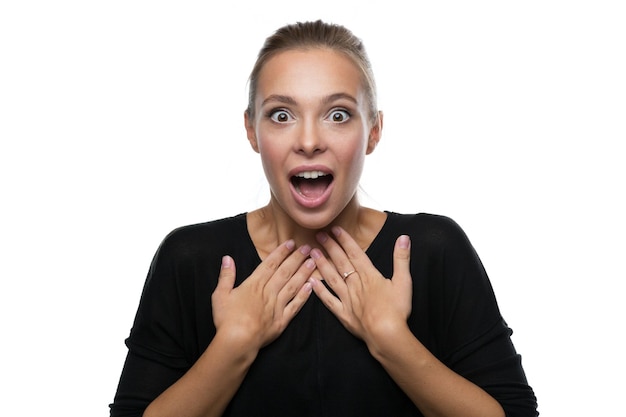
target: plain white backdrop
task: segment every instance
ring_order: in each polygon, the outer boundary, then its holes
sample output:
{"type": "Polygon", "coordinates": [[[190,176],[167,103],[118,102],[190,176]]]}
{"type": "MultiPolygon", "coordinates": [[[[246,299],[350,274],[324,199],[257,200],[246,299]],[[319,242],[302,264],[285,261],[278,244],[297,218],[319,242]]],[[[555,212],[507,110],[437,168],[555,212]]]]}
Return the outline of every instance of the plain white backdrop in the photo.
{"type": "Polygon", "coordinates": [[[4,1],[0,6],[0,280],[1,357],[4,386],[1,396],[7,415],[106,416],[127,351],[123,342],[130,329],[149,263],[162,238],[175,227],[245,212],[267,202],[268,194],[258,156],[248,146],[242,124],[248,74],[264,38],[286,23],[320,18],[347,26],[365,41],[375,70],[385,122],[382,143],[367,160],[362,185],[370,205],[400,212],[428,212],[449,215],[465,229],[488,270],[503,314],[515,332],[513,337],[544,416],[623,415],[623,289],[626,227],[624,198],[626,121],[626,13],[621,1],[417,2],[318,1],[314,2],[90,1],[25,1],[4,1]]]}

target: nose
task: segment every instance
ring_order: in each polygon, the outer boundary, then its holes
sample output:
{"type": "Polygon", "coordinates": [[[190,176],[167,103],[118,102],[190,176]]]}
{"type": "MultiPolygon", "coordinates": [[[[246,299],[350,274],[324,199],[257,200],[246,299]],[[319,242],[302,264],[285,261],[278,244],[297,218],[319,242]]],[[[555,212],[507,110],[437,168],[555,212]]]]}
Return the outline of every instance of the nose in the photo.
{"type": "Polygon", "coordinates": [[[306,121],[300,124],[301,127],[298,132],[298,138],[296,142],[296,152],[306,155],[313,155],[324,151],[325,147],[322,135],[322,130],[318,124],[314,121],[306,121]]]}

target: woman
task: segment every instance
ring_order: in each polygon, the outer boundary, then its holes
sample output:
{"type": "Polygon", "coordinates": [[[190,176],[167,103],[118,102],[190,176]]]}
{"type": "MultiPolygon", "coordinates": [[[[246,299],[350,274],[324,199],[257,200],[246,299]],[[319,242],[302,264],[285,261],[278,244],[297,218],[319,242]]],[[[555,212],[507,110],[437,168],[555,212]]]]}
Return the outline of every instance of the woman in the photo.
{"type": "Polygon", "coordinates": [[[272,192],[268,205],[255,211],[222,220],[180,228],[165,238],[153,261],[128,343],[129,351],[111,412],[111,416],[324,416],[536,416],[536,401],[510,340],[511,331],[501,317],[488,279],[467,237],[451,219],[432,215],[403,215],[361,207],[356,192],[366,156],[374,150],[381,136],[383,117],[377,109],[374,79],[362,44],[346,28],[317,21],[286,26],[267,39],[250,77],[250,102],[244,116],[248,140],[260,157],[272,192]]]}

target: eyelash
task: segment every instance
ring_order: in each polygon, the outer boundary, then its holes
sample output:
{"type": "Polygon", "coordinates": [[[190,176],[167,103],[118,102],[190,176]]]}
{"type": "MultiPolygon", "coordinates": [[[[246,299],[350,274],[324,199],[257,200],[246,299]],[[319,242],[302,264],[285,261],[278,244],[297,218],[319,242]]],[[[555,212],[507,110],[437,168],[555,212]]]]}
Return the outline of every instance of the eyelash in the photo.
{"type": "Polygon", "coordinates": [[[271,109],[271,110],[267,112],[266,116],[272,120],[273,121],[279,123],[287,123],[285,122],[281,122],[276,119],[278,114],[283,113],[287,115],[289,117],[290,121],[293,119],[293,116],[286,110],[282,108],[277,108],[279,109],[271,109]]]}
{"type": "Polygon", "coordinates": [[[351,117],[351,113],[347,110],[344,108],[335,108],[329,112],[328,119],[332,122],[340,124],[343,123],[347,122],[351,117]],[[338,122],[334,122],[332,119],[332,115],[338,112],[342,112],[344,116],[344,120],[338,122]]]}
{"type": "MultiPolygon", "coordinates": [[[[266,114],[266,117],[277,123],[287,123],[293,121],[294,118],[289,111],[283,108],[270,109],[266,114]],[[277,120],[278,114],[286,114],[290,120],[280,122],[282,121],[277,120]]],[[[344,108],[335,108],[330,111],[325,119],[326,119],[334,123],[341,124],[346,122],[352,117],[351,112],[344,108]],[[333,121],[332,118],[333,114],[338,113],[338,112],[343,114],[345,120],[337,121],[333,121]]]]}

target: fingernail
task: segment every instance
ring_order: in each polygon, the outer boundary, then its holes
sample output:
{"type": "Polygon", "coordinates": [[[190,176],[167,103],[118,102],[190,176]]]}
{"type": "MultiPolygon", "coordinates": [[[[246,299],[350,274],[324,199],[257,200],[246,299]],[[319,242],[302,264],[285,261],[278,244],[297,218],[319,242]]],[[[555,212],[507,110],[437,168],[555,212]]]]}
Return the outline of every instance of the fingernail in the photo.
{"type": "Polygon", "coordinates": [[[229,257],[231,256],[223,256],[222,259],[221,267],[224,269],[230,268],[232,265],[232,258],[229,257]]]}
{"type": "Polygon", "coordinates": [[[311,250],[311,247],[307,244],[306,244],[300,248],[299,250],[304,256],[308,255],[311,250]]]}
{"type": "Polygon", "coordinates": [[[305,266],[310,269],[313,269],[315,267],[315,263],[313,259],[310,258],[305,261],[305,266]]]}
{"type": "Polygon", "coordinates": [[[342,229],[338,226],[333,226],[331,229],[332,233],[337,237],[341,235],[342,231],[342,229]]]}
{"type": "Polygon", "coordinates": [[[399,248],[404,249],[408,249],[410,246],[410,240],[409,236],[405,235],[401,235],[398,241],[399,248]]]}
{"type": "Polygon", "coordinates": [[[323,244],[324,243],[328,240],[328,236],[327,234],[323,232],[320,232],[316,234],[316,237],[319,242],[323,244]]]}
{"type": "Polygon", "coordinates": [[[292,240],[287,240],[289,241],[285,242],[285,246],[290,250],[293,250],[295,247],[295,242],[292,240]]]}
{"type": "Polygon", "coordinates": [[[320,259],[322,256],[322,254],[320,250],[316,248],[311,250],[310,255],[313,259],[320,259]]]}

